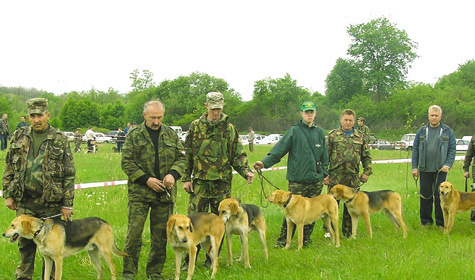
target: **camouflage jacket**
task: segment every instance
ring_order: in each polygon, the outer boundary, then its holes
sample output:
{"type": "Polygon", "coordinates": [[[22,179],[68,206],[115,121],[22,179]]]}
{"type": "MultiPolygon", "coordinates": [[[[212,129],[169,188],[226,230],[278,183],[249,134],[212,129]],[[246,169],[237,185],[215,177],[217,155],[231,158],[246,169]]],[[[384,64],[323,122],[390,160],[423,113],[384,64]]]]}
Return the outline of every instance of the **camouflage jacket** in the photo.
{"type": "Polygon", "coordinates": [[[369,137],[370,133],[370,130],[368,126],[364,124],[362,126],[358,126],[357,129],[364,134],[365,134],[366,137],[369,137]]]}
{"type": "Polygon", "coordinates": [[[323,180],[328,174],[328,153],[323,130],[319,127],[314,125],[310,127],[301,121],[290,128],[283,137],[271,150],[268,154],[262,161],[265,167],[270,167],[277,163],[288,153],[288,167],[286,177],[288,181],[300,183],[311,183],[323,180]]]}
{"type": "MultiPolygon", "coordinates": [[[[49,126],[47,137],[40,150],[38,157],[42,157],[42,169],[41,180],[43,183],[42,197],[38,198],[37,203],[47,203],[58,204],[62,203],[62,206],[73,206],[74,192],[75,168],[69,142],[66,137],[51,126],[49,126]]],[[[25,190],[25,176],[29,152],[32,147],[32,126],[25,126],[15,131],[12,137],[9,151],[7,152],[6,163],[2,183],[5,198],[13,197],[16,201],[21,201],[24,196],[25,190]]]]}
{"type": "Polygon", "coordinates": [[[232,167],[244,178],[246,178],[246,173],[251,171],[249,167],[247,156],[239,138],[237,129],[228,120],[228,118],[224,113],[219,121],[210,123],[207,119],[207,111],[199,119],[195,120],[191,123],[185,139],[185,149],[187,161],[185,175],[181,181],[191,181],[191,175],[193,174],[194,178],[205,180],[222,180],[231,184],[232,178],[232,167]]]}
{"type": "MultiPolygon", "coordinates": [[[[469,172],[470,165],[475,156],[475,147],[474,143],[475,139],[475,135],[474,135],[471,140],[469,144],[469,146],[466,152],[465,159],[464,158],[463,168],[464,172],[469,172]]],[[[472,179],[475,180],[475,160],[473,160],[472,171],[472,179]]]]}
{"type": "MultiPolygon", "coordinates": [[[[138,179],[146,175],[162,180],[172,170],[176,171],[182,177],[185,166],[185,157],[183,153],[183,147],[179,138],[174,130],[167,126],[162,124],[158,136],[158,155],[160,178],[155,173],[155,149],[151,138],[145,126],[145,121],[136,128],[129,131],[123,147],[121,164],[122,169],[128,177],[128,197],[130,201],[151,201],[157,198],[157,193],[146,185],[140,183],[138,179]]],[[[173,187],[173,200],[175,197],[177,188],[173,187]]]]}
{"type": "Polygon", "coordinates": [[[366,136],[356,129],[354,131],[348,138],[341,128],[328,132],[327,145],[329,156],[329,175],[338,174],[359,175],[359,164],[362,163],[364,169],[363,173],[369,176],[372,174],[371,160],[372,160],[366,136]]]}

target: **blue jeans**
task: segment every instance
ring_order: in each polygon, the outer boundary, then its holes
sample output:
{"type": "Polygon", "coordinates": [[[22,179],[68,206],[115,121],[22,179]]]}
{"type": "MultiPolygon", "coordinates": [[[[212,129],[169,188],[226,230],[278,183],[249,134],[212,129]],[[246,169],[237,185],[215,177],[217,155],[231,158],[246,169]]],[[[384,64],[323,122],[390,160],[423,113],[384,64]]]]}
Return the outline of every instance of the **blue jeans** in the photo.
{"type": "Polygon", "coordinates": [[[444,222],[443,213],[440,205],[439,186],[442,182],[446,181],[447,173],[441,172],[420,172],[420,219],[422,225],[432,225],[433,221],[432,214],[434,205],[435,211],[435,218],[437,226],[444,226],[444,222]]]}

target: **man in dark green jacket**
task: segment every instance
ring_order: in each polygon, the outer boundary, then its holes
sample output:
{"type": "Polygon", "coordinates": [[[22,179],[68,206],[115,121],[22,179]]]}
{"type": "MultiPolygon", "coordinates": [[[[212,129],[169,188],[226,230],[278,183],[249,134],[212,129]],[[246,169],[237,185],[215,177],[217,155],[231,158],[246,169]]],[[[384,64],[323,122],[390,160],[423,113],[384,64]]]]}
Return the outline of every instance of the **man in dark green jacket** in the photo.
{"type": "Polygon", "coordinates": [[[167,241],[166,226],[169,217],[172,213],[176,196],[176,190],[175,183],[183,174],[185,166],[185,158],[182,144],[175,131],[162,123],[165,111],[164,105],[159,100],[151,100],[144,105],[143,115],[145,120],[142,124],[128,132],[122,153],[122,168],[128,177],[128,225],[127,236],[124,249],[130,256],[124,258],[124,266],[123,273],[124,279],[133,279],[137,271],[142,242],[142,231],[150,210],[150,224],[151,246],[145,273],[149,279],[162,279],[161,275],[166,258],[166,245],[167,241]]]}
{"type": "MultiPolygon", "coordinates": [[[[290,128],[280,141],[276,144],[262,161],[258,161],[253,165],[256,170],[270,167],[277,163],[288,153],[287,179],[289,182],[289,192],[311,198],[321,194],[323,186],[323,180],[328,174],[328,155],[324,132],[321,128],[315,125],[314,121],[317,113],[315,104],[312,102],[304,102],[301,107],[301,113],[302,120],[290,128]]],[[[280,236],[277,240],[276,247],[284,247],[286,242],[287,228],[286,222],[284,218],[280,236]]],[[[314,224],[304,226],[304,246],[308,246],[311,242],[310,236],[313,230],[314,224]]]]}

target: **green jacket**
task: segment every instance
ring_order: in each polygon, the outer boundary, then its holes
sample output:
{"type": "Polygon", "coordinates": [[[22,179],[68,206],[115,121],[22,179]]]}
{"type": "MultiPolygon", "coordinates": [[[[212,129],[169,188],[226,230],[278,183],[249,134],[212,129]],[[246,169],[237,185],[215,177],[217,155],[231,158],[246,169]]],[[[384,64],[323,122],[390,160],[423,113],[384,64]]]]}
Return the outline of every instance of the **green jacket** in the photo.
{"type": "Polygon", "coordinates": [[[228,121],[228,117],[223,113],[221,119],[216,122],[209,122],[207,119],[207,111],[198,119],[193,121],[190,125],[185,141],[185,149],[187,161],[185,172],[182,182],[191,181],[191,175],[193,174],[194,178],[205,180],[222,180],[231,184],[232,178],[232,168],[238,172],[242,177],[246,179],[246,173],[251,171],[249,167],[247,156],[239,138],[237,129],[228,121]]]}
{"type": "MultiPolygon", "coordinates": [[[[469,144],[469,146],[466,152],[465,159],[464,158],[463,168],[464,172],[469,172],[470,165],[472,161],[472,160],[475,156],[475,147],[474,143],[475,139],[475,135],[474,135],[471,140],[469,144]]],[[[475,180],[475,160],[473,161],[472,170],[472,179],[475,180]]]]}
{"type": "MultiPolygon", "coordinates": [[[[68,138],[51,126],[50,125],[47,133],[47,137],[40,150],[38,157],[42,157],[41,162],[42,174],[37,176],[33,175],[41,180],[43,184],[42,196],[37,199],[36,203],[41,203],[62,204],[62,206],[73,206],[74,192],[75,168],[68,138]]],[[[26,180],[25,176],[29,151],[33,148],[31,143],[32,139],[32,126],[27,126],[19,129],[14,132],[11,140],[10,148],[6,157],[6,164],[3,176],[2,183],[5,198],[13,197],[16,202],[21,201],[25,194],[26,180]]]]}
{"type": "MultiPolygon", "coordinates": [[[[136,128],[128,132],[122,151],[121,167],[128,177],[128,197],[129,201],[145,201],[149,202],[157,199],[157,193],[146,185],[140,183],[138,179],[145,175],[157,178],[163,181],[163,178],[173,170],[182,177],[185,165],[185,157],[183,153],[183,147],[175,131],[169,127],[162,124],[159,132],[158,141],[158,154],[160,178],[155,173],[155,150],[150,136],[145,126],[145,121],[136,128]]],[[[172,190],[174,200],[176,193],[176,186],[172,190]]]]}
{"type": "Polygon", "coordinates": [[[347,138],[345,134],[341,128],[330,131],[328,135],[327,143],[329,154],[329,174],[345,174],[359,176],[359,164],[362,163],[364,169],[363,173],[369,176],[372,172],[371,161],[372,161],[366,135],[362,134],[359,130],[355,129],[353,133],[347,138]]]}
{"type": "Polygon", "coordinates": [[[286,177],[288,181],[300,183],[311,183],[323,180],[328,174],[328,155],[324,132],[320,127],[313,125],[309,127],[302,120],[290,128],[283,137],[271,150],[268,154],[262,161],[265,167],[270,167],[277,163],[288,153],[287,173],[286,177]]]}

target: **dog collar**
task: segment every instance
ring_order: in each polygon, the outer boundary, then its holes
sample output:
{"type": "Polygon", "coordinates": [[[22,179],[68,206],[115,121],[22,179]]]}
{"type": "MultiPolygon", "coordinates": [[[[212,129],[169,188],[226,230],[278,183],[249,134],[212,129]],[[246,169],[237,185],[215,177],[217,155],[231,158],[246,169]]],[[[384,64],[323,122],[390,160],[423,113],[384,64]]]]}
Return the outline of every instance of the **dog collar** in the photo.
{"type": "Polygon", "coordinates": [[[286,208],[290,202],[290,201],[292,197],[292,192],[289,196],[289,198],[285,204],[284,203],[283,208],[286,208]]]}
{"type": "Polygon", "coordinates": [[[33,238],[36,238],[42,230],[44,225],[44,223],[43,221],[40,227],[34,234],[33,238]]]}

